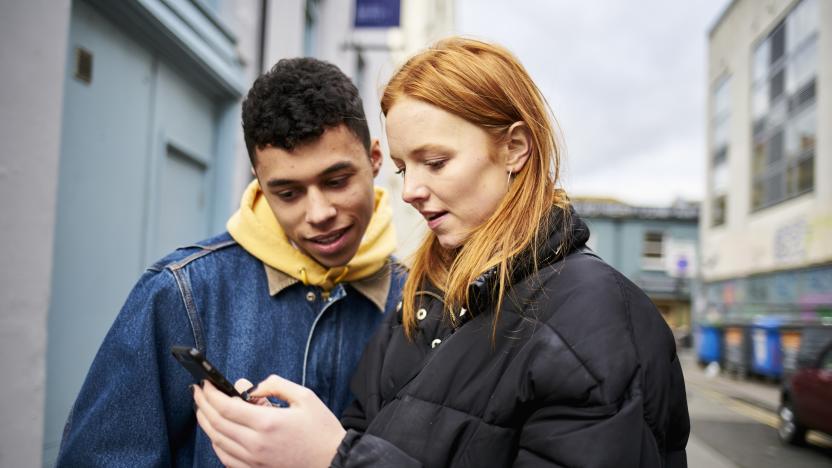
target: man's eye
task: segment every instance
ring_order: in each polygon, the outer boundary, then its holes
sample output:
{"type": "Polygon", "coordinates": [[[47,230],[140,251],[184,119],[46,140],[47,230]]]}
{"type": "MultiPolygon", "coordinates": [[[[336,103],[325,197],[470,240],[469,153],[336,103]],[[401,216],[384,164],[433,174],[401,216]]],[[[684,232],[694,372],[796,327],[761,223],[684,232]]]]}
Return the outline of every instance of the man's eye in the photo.
{"type": "Polygon", "coordinates": [[[287,190],[276,193],[277,197],[284,201],[289,201],[293,199],[297,196],[297,192],[293,190],[287,190]]]}
{"type": "Polygon", "coordinates": [[[345,186],[347,182],[348,178],[348,176],[343,176],[345,177],[340,177],[328,180],[326,184],[328,187],[335,188],[339,188],[345,186]]]}

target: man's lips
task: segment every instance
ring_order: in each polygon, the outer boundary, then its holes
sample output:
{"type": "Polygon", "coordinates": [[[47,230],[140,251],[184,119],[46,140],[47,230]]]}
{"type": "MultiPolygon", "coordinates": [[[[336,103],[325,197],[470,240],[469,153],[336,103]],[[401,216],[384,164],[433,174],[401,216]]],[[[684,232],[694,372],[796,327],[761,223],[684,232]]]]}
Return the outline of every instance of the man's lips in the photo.
{"type": "Polygon", "coordinates": [[[335,242],[340,239],[343,235],[351,226],[348,226],[343,228],[331,231],[328,233],[319,235],[312,237],[308,237],[307,240],[313,243],[321,245],[326,245],[331,244],[335,242]]]}

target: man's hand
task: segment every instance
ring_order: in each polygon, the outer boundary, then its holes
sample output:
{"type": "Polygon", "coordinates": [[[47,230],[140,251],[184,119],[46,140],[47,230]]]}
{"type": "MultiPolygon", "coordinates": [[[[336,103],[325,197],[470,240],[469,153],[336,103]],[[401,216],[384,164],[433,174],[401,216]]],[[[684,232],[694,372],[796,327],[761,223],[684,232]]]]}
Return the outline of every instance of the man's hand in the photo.
{"type": "MultiPolygon", "coordinates": [[[[242,399],[229,397],[219,391],[208,382],[204,383],[204,388],[194,387],[194,396],[197,407],[197,420],[212,442],[213,447],[221,461],[229,467],[248,466],[277,467],[328,467],[345,433],[338,420],[311,390],[279,377],[272,375],[262,382],[250,393],[255,404],[246,403],[242,399]],[[290,407],[284,408],[265,406],[267,396],[273,396],[287,402],[290,407]]],[[[250,382],[238,382],[237,388],[250,388],[250,382]]]]}

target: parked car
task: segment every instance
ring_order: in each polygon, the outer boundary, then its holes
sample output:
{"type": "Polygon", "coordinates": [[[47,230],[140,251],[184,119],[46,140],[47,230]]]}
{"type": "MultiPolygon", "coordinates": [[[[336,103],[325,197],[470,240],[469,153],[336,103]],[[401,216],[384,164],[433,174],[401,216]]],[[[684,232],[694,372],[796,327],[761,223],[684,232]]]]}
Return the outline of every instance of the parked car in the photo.
{"type": "Polygon", "coordinates": [[[832,435],[832,327],[814,327],[803,330],[797,358],[797,368],[784,381],[781,393],[781,404],[778,412],[779,418],[778,435],[783,442],[795,445],[805,444],[807,430],[818,430],[832,435]]]}

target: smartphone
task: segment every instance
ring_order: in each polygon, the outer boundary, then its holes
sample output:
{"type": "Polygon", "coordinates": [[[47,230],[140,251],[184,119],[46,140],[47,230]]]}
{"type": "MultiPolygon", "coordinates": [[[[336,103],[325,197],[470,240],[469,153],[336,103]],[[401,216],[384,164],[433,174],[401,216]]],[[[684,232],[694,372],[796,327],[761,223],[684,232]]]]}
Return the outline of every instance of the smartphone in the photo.
{"type": "Polygon", "coordinates": [[[193,347],[181,346],[173,346],[171,349],[172,354],[182,366],[186,368],[197,381],[207,380],[212,383],[215,387],[227,395],[234,397],[239,397],[248,402],[249,400],[247,391],[244,395],[237,392],[233,385],[206,359],[200,351],[193,347]]]}

